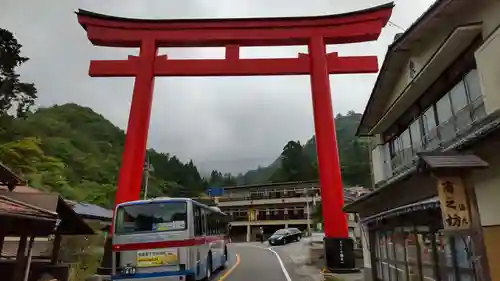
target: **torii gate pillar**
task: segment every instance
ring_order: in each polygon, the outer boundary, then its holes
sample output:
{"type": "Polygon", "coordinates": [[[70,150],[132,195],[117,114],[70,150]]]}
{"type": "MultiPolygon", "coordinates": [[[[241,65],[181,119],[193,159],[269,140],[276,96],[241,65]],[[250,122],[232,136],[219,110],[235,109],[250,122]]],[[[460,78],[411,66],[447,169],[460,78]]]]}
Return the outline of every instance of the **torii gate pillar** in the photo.
{"type": "Polygon", "coordinates": [[[347,217],[343,210],[344,201],[330,90],[329,74],[374,73],[378,71],[377,56],[339,57],[337,53],[326,54],[326,44],[342,44],[376,40],[389,19],[394,5],[388,4],[352,13],[315,17],[238,19],[145,20],[119,18],[81,10],[77,12],[79,22],[84,28],[90,41],[95,45],[103,46],[140,48],[140,55],[123,60],[91,62],[89,74],[94,77],[136,77],[116,197],[116,204],[139,199],[153,94],[154,76],[239,76],[262,75],[310,75],[311,85],[324,222],[327,269],[336,272],[346,272],[355,268],[353,249],[353,240],[348,237],[347,217]],[[308,45],[308,54],[299,54],[297,58],[255,59],[240,59],[239,48],[246,46],[284,46],[288,45],[308,45]],[[157,55],[158,47],[226,47],[226,59],[198,60],[173,60],[164,55],[157,55]]]}

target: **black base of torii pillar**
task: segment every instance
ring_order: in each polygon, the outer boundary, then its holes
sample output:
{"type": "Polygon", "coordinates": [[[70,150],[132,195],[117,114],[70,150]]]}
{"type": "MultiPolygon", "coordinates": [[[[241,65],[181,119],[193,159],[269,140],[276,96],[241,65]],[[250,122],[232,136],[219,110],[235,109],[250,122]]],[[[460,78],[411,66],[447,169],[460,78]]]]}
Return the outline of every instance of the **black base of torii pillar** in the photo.
{"type": "Polygon", "coordinates": [[[354,240],[351,238],[331,238],[325,237],[323,240],[325,253],[326,267],[327,271],[333,273],[351,273],[360,272],[360,269],[356,265],[356,258],[354,250],[354,240]]]}

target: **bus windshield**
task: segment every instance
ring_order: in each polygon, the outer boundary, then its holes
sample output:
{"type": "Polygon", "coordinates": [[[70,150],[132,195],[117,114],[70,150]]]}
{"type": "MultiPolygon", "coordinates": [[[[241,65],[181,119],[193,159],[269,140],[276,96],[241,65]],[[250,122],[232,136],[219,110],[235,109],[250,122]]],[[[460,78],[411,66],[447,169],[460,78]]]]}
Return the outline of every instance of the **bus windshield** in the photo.
{"type": "Polygon", "coordinates": [[[166,231],[185,230],[187,226],[187,202],[172,201],[172,202],[164,201],[166,202],[155,202],[120,206],[117,210],[116,214],[115,229],[115,234],[129,234],[137,232],[151,232],[166,231]]]}

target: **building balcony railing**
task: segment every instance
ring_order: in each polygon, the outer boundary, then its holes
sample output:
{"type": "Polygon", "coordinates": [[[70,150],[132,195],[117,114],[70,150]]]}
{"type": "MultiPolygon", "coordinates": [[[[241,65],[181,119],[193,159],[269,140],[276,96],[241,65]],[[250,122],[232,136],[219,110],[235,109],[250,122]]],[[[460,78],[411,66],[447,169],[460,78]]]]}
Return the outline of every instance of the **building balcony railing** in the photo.
{"type": "Polygon", "coordinates": [[[307,218],[307,214],[260,214],[259,212],[259,214],[252,218],[251,218],[247,215],[240,215],[234,216],[233,214],[233,221],[259,221],[280,220],[306,220],[307,218]]]}
{"type": "Polygon", "coordinates": [[[437,126],[426,135],[423,138],[423,145],[413,145],[413,147],[408,147],[398,151],[391,159],[390,162],[393,176],[398,174],[415,165],[417,158],[417,152],[423,152],[432,151],[449,143],[459,138],[478,121],[482,120],[486,115],[484,106],[484,102],[482,98],[479,98],[459,111],[451,118],[437,126]]]}
{"type": "Polygon", "coordinates": [[[252,194],[244,196],[234,196],[220,197],[218,202],[239,201],[246,201],[259,200],[274,199],[297,198],[311,198],[319,195],[319,190],[313,192],[309,192],[305,194],[303,193],[283,192],[277,193],[279,192],[270,192],[267,194],[252,194]]]}

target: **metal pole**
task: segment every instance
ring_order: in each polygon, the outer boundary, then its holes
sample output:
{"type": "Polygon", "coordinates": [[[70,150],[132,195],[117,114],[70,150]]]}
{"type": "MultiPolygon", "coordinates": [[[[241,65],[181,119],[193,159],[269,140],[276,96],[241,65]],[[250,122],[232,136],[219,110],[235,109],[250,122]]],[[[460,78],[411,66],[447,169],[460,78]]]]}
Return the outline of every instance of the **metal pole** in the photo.
{"type": "Polygon", "coordinates": [[[248,223],[247,230],[246,241],[249,242],[251,241],[251,218],[252,208],[249,208],[248,215],[248,223]]]}
{"type": "Polygon", "coordinates": [[[306,195],[306,205],[307,213],[306,211],[307,219],[306,217],[307,223],[307,232],[310,237],[311,235],[311,209],[309,203],[309,193],[306,186],[306,188],[304,188],[304,191],[306,195]]]}
{"type": "Polygon", "coordinates": [[[144,200],[148,199],[147,198],[148,187],[149,179],[149,167],[147,168],[146,169],[145,181],[145,185],[144,200]]]}
{"type": "Polygon", "coordinates": [[[307,189],[306,190],[306,200],[307,216],[307,228],[308,234],[311,238],[312,236],[310,222],[310,210],[309,199],[309,195],[307,189]]]}
{"type": "Polygon", "coordinates": [[[148,199],[147,198],[148,186],[149,180],[149,176],[150,166],[149,155],[147,155],[146,161],[146,165],[145,170],[144,168],[146,174],[145,177],[145,183],[144,200],[148,199]]]}
{"type": "Polygon", "coordinates": [[[31,236],[29,241],[28,248],[28,252],[25,266],[25,270],[24,274],[23,281],[28,281],[31,267],[33,252],[33,245],[35,237],[33,236],[31,236]]]}

